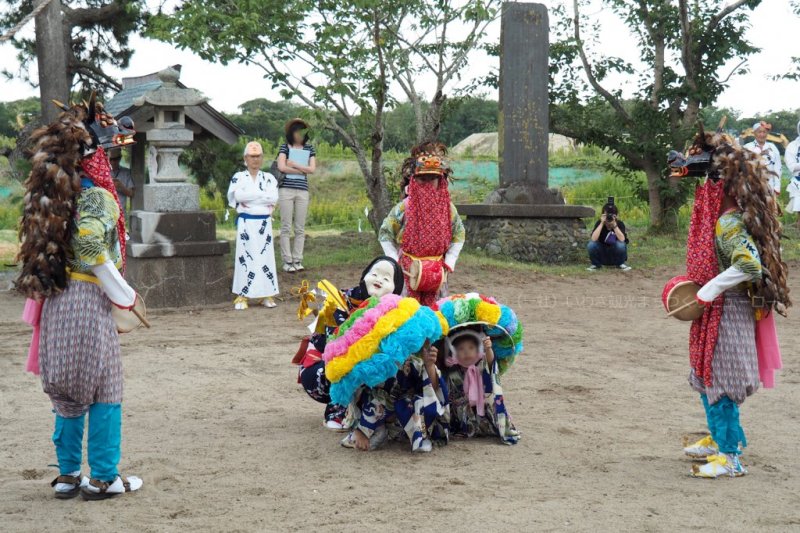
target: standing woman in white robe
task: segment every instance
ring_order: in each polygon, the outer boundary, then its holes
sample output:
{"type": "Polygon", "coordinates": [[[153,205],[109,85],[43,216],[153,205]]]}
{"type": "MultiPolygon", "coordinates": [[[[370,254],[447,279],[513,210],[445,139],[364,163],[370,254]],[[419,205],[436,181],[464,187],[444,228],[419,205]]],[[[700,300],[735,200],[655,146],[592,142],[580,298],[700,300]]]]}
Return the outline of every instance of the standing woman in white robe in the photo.
{"type": "Polygon", "coordinates": [[[790,212],[798,213],[797,225],[800,229],[800,122],[797,123],[798,137],[787,146],[785,153],[785,161],[790,174],[790,182],[787,189],[790,199],[785,209],[790,212]]]}
{"type": "Polygon", "coordinates": [[[271,174],[261,170],[263,159],[263,149],[258,142],[249,142],[244,151],[244,159],[247,169],[232,176],[227,195],[229,205],[237,210],[235,264],[232,292],[236,295],[233,306],[238,310],[248,309],[248,300],[259,300],[262,305],[270,308],[277,307],[273,297],[279,293],[273,241],[272,216],[274,208],[278,201],[278,187],[276,178],[271,174]]]}

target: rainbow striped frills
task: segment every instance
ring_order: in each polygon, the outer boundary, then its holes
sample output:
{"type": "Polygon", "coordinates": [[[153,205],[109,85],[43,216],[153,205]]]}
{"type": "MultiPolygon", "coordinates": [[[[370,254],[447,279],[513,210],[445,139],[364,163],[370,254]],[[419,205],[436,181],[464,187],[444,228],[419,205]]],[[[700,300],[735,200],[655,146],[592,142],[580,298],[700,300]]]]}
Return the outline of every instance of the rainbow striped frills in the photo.
{"type": "Polygon", "coordinates": [[[449,332],[449,324],[442,314],[419,304],[414,298],[402,298],[397,295],[390,294],[380,298],[372,297],[351,315],[328,340],[323,356],[326,376],[332,384],[330,392],[332,402],[342,405],[348,405],[358,388],[363,385],[376,386],[395,376],[399,368],[409,356],[420,351],[426,341],[434,342],[449,332]]]}
{"type": "Polygon", "coordinates": [[[493,298],[474,293],[468,293],[449,296],[438,301],[437,306],[438,310],[446,320],[450,329],[472,322],[482,322],[486,324],[486,334],[492,338],[494,352],[498,362],[499,373],[503,374],[513,363],[517,356],[523,349],[523,328],[516,315],[512,309],[499,303],[493,298]]]}

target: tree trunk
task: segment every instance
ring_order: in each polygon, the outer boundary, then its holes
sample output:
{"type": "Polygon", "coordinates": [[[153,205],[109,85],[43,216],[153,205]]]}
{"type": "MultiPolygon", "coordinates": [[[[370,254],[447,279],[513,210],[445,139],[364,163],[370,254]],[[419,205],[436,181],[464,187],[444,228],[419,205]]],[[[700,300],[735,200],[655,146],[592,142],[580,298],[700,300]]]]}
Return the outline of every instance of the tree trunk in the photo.
{"type": "MultiPolygon", "coordinates": [[[[51,0],[50,4],[35,18],[36,49],[39,78],[42,122],[46,124],[54,121],[61,111],[52,104],[51,100],[55,99],[69,104],[70,86],[67,71],[67,43],[65,39],[62,8],[60,0],[51,0]]],[[[39,5],[43,0],[37,0],[34,5],[39,5]]]]}
{"type": "Polygon", "coordinates": [[[385,177],[383,173],[382,150],[373,148],[368,162],[366,151],[360,143],[352,148],[355,155],[365,183],[367,195],[372,207],[368,216],[368,220],[376,232],[392,207],[391,201],[387,187],[385,177]]]}
{"type": "Polygon", "coordinates": [[[650,225],[653,230],[657,232],[671,232],[677,229],[678,222],[677,211],[681,205],[674,201],[670,201],[670,196],[663,194],[665,193],[662,171],[654,165],[649,165],[644,170],[647,179],[648,187],[648,195],[650,210],[650,225]]]}
{"type": "Polygon", "coordinates": [[[380,14],[376,11],[374,15],[373,30],[373,37],[378,54],[378,79],[380,86],[375,96],[375,113],[373,121],[372,133],[370,139],[371,157],[369,173],[365,173],[368,195],[374,208],[369,215],[369,220],[373,228],[377,232],[391,208],[389,194],[383,167],[384,121],[384,110],[386,103],[388,87],[386,68],[386,64],[381,47],[376,45],[381,42],[381,33],[380,14]]]}
{"type": "Polygon", "coordinates": [[[441,128],[441,122],[442,108],[446,99],[441,91],[437,91],[430,103],[422,121],[423,127],[421,134],[418,129],[418,143],[428,142],[437,140],[439,136],[441,128]]]}
{"type": "Polygon", "coordinates": [[[654,228],[660,227],[662,218],[662,201],[660,191],[660,183],[661,177],[660,173],[652,171],[654,169],[649,169],[645,171],[648,187],[648,195],[650,210],[650,225],[654,228]]]}

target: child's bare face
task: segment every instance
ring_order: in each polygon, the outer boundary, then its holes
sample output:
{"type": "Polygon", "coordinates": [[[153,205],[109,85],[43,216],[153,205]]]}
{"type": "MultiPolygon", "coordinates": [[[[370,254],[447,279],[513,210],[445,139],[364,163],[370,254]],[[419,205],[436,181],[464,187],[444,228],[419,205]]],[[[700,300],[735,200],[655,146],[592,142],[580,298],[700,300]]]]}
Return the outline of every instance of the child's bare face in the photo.
{"type": "Polygon", "coordinates": [[[466,367],[475,364],[479,358],[479,349],[477,343],[470,340],[464,340],[455,347],[455,356],[459,364],[466,367]]]}

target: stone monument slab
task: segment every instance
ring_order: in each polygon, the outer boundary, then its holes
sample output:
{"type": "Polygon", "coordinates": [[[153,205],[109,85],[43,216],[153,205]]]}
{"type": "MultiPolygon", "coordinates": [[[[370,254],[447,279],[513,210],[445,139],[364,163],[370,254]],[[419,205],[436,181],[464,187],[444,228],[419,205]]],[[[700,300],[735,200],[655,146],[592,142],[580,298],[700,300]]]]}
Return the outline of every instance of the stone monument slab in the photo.
{"type": "Polygon", "coordinates": [[[518,2],[505,2],[502,7],[501,26],[499,104],[499,188],[490,194],[483,205],[457,205],[460,213],[466,217],[467,245],[491,255],[507,256],[521,261],[550,263],[576,261],[585,254],[583,245],[589,237],[582,218],[595,216],[591,207],[565,205],[560,192],[548,189],[549,99],[548,89],[549,69],[549,28],[547,8],[541,4],[518,2]]]}

